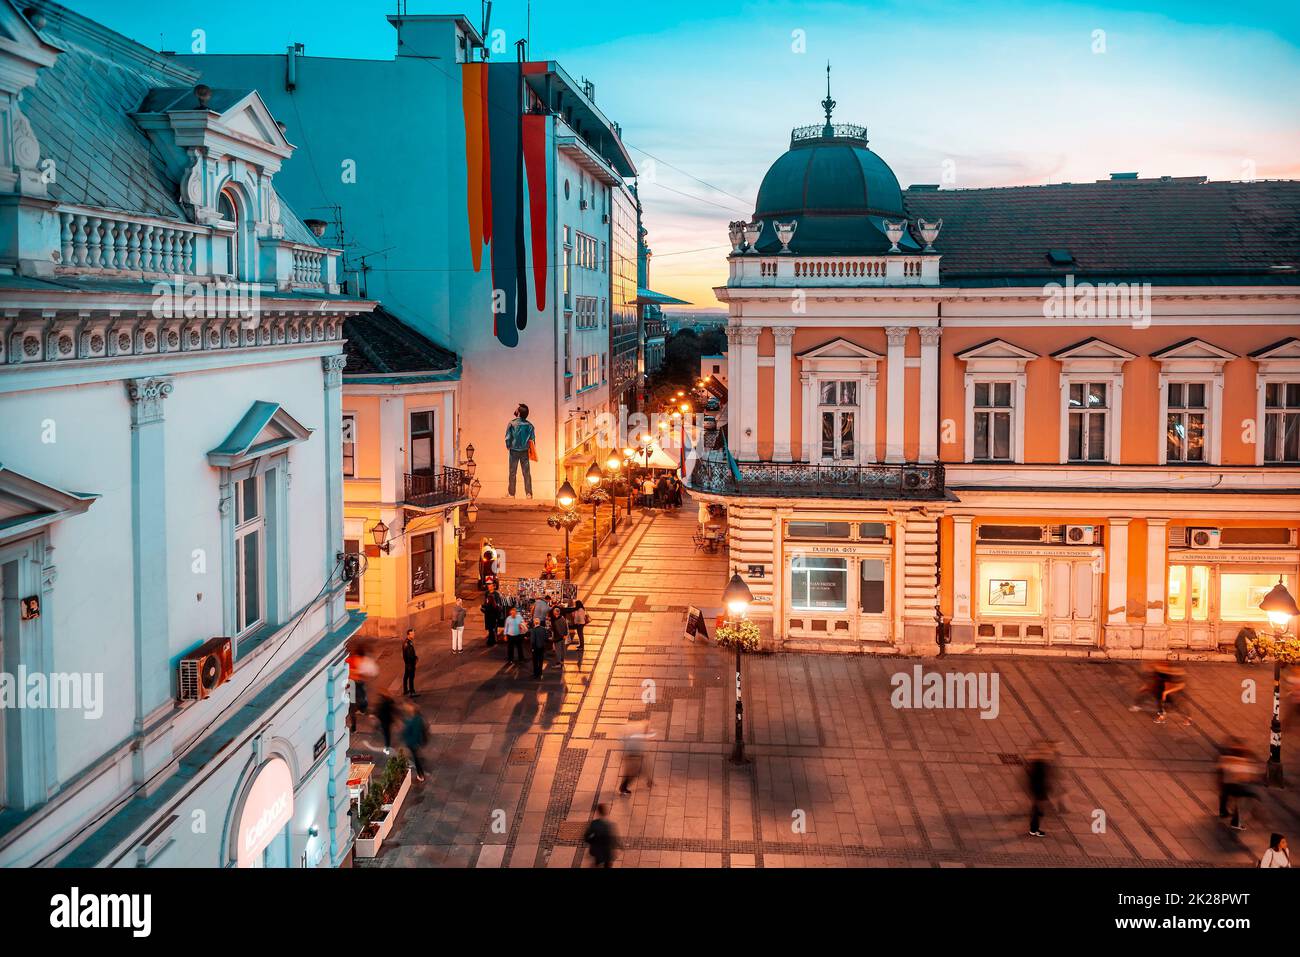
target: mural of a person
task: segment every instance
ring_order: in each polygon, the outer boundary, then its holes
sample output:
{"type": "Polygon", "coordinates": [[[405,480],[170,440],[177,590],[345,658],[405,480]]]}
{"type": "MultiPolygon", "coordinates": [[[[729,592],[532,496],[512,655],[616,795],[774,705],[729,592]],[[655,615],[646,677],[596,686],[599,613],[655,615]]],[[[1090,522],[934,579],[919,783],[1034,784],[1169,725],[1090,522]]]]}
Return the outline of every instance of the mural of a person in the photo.
{"type": "Polygon", "coordinates": [[[515,410],[515,416],[508,425],[505,435],[505,444],[509,453],[509,468],[508,493],[510,497],[516,497],[516,480],[517,466],[522,468],[526,498],[533,498],[530,465],[530,453],[534,446],[535,432],[533,424],[528,421],[529,408],[526,404],[520,403],[515,410]]]}

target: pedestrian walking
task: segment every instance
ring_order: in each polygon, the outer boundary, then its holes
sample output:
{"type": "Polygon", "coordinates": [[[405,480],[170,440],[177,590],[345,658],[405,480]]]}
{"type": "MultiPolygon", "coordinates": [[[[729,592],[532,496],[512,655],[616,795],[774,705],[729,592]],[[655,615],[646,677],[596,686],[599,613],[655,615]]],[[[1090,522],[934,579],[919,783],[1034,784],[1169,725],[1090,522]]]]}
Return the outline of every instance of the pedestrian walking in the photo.
{"type": "Polygon", "coordinates": [[[565,652],[569,633],[568,622],[563,610],[558,606],[551,609],[549,622],[551,629],[555,655],[558,668],[562,671],[564,666],[565,652]]]}
{"type": "Polygon", "coordinates": [[[1045,807],[1050,800],[1054,782],[1056,746],[1054,742],[1042,742],[1030,750],[1026,766],[1027,776],[1026,781],[1031,807],[1029,835],[1041,838],[1047,836],[1041,827],[1042,818],[1045,807]]]}
{"type": "MultiPolygon", "coordinates": [[[[1181,693],[1186,686],[1186,673],[1182,667],[1166,660],[1156,668],[1156,680],[1154,692],[1157,699],[1157,708],[1156,723],[1165,723],[1168,710],[1182,711],[1177,705],[1181,697],[1175,699],[1174,695],[1181,693]]],[[[1190,717],[1183,714],[1183,723],[1188,726],[1191,722],[1190,717]]]]}
{"type": "Polygon", "coordinates": [[[414,643],[414,629],[408,628],[402,648],[403,668],[403,693],[409,696],[415,695],[415,672],[418,656],[414,643]]]}
{"type": "Polygon", "coordinates": [[[938,614],[936,626],[936,641],[938,648],[938,657],[942,658],[946,657],[946,649],[950,641],[950,637],[951,633],[949,620],[938,614]]]}
{"type": "Polygon", "coordinates": [[[391,739],[391,733],[393,725],[397,718],[397,702],[388,695],[381,692],[378,697],[374,714],[382,734],[384,754],[392,754],[391,739]]]}
{"type": "Polygon", "coordinates": [[[406,715],[402,730],[402,740],[410,754],[417,781],[424,781],[425,777],[420,756],[422,749],[428,741],[428,731],[427,724],[417,708],[411,703],[406,704],[406,715]]]}
{"type": "Polygon", "coordinates": [[[1256,797],[1255,785],[1259,776],[1259,770],[1252,754],[1241,742],[1233,739],[1221,751],[1218,763],[1218,773],[1220,785],[1220,798],[1219,817],[1230,817],[1229,826],[1235,830],[1245,830],[1241,821],[1241,800],[1256,797]]]}
{"type": "Polygon", "coordinates": [[[596,867],[608,868],[612,867],[614,856],[620,844],[617,833],[609,819],[609,806],[604,803],[597,804],[596,815],[589,823],[582,839],[587,844],[589,853],[596,867]]]}
{"type": "Polygon", "coordinates": [[[534,679],[540,679],[542,675],[544,658],[551,632],[545,622],[535,616],[532,620],[529,632],[529,637],[532,655],[533,675],[534,679]]]}
{"type": "Polygon", "coordinates": [[[505,444],[509,454],[508,493],[511,498],[516,497],[516,481],[517,471],[522,470],[525,494],[528,499],[533,498],[530,466],[530,462],[536,458],[534,426],[528,421],[529,407],[521,402],[516,408],[514,417],[508,425],[505,435],[505,444]]]}
{"type": "Polygon", "coordinates": [[[1284,835],[1273,833],[1270,839],[1270,845],[1261,858],[1259,866],[1263,868],[1290,868],[1288,844],[1284,835]]]}
{"type": "Polygon", "coordinates": [[[521,666],[524,662],[524,637],[527,630],[527,625],[518,607],[512,605],[510,609],[504,624],[504,630],[507,646],[507,663],[521,666]]]}
{"type": "Polygon", "coordinates": [[[350,711],[350,730],[356,732],[356,714],[368,714],[367,684],[368,680],[378,674],[378,666],[371,655],[368,644],[358,642],[348,660],[349,676],[354,688],[353,705],[350,711]]]}
{"type": "Polygon", "coordinates": [[[569,619],[577,635],[578,645],[578,652],[579,663],[582,660],[585,648],[585,626],[590,622],[590,616],[581,600],[576,600],[572,608],[567,610],[569,614],[569,619]]]}
{"type": "Polygon", "coordinates": [[[452,611],[451,628],[452,650],[453,654],[459,654],[463,652],[463,636],[467,612],[462,599],[457,596],[452,611]]]}
{"type": "Polygon", "coordinates": [[[551,606],[544,596],[539,596],[533,603],[531,610],[531,616],[536,618],[544,623],[548,623],[551,606]]]}
{"type": "MultiPolygon", "coordinates": [[[[647,741],[655,736],[646,720],[629,722],[623,735],[624,751],[619,788],[619,793],[626,796],[631,793],[630,787],[642,774],[644,770],[647,741]]],[[[652,776],[648,781],[648,786],[652,788],[653,782],[652,776]]]]}
{"type": "Polygon", "coordinates": [[[490,584],[481,609],[484,619],[484,623],[487,634],[486,641],[487,646],[491,647],[496,643],[498,631],[504,622],[505,612],[505,604],[495,584],[490,584]]]}

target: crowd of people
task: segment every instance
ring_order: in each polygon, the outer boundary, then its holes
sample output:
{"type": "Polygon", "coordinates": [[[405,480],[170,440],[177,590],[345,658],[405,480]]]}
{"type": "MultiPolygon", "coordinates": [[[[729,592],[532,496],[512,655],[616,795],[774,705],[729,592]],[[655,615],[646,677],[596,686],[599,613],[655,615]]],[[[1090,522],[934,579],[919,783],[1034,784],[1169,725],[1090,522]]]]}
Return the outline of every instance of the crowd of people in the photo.
{"type": "Polygon", "coordinates": [[[647,472],[639,481],[640,503],[642,507],[649,508],[672,509],[680,508],[683,503],[684,485],[676,474],[661,473],[657,478],[651,473],[647,472]]]}

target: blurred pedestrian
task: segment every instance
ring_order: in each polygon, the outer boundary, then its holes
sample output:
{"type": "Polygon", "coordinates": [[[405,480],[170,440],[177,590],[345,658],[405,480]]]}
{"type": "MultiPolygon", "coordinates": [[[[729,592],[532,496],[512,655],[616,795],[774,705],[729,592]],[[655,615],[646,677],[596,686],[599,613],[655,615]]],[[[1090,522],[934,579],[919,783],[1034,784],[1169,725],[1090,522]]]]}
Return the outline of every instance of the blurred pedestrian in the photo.
{"type": "Polygon", "coordinates": [[[532,654],[533,678],[541,680],[543,669],[543,662],[551,633],[549,626],[534,615],[529,631],[529,638],[532,654]]]}
{"type": "Polygon", "coordinates": [[[462,599],[457,596],[452,611],[451,628],[452,650],[453,654],[459,654],[463,652],[463,636],[467,612],[462,599]]]}
{"type": "Polygon", "coordinates": [[[531,610],[531,616],[536,618],[543,623],[549,623],[549,616],[551,605],[546,599],[544,595],[539,595],[533,603],[531,610]]]}
{"type": "MultiPolygon", "coordinates": [[[[1182,711],[1178,704],[1181,700],[1181,692],[1186,688],[1186,673],[1182,666],[1166,660],[1156,668],[1156,682],[1154,693],[1157,700],[1157,708],[1156,723],[1165,723],[1167,710],[1182,711]],[[1179,697],[1175,698],[1176,693],[1179,697]]],[[[1183,713],[1183,724],[1191,724],[1190,717],[1183,713]]]]}
{"type": "Polygon", "coordinates": [[[583,837],[595,866],[605,868],[612,867],[614,855],[619,846],[618,836],[609,818],[609,806],[603,803],[597,804],[596,815],[589,823],[583,837]]]}
{"type": "Polygon", "coordinates": [[[392,727],[397,718],[397,703],[388,695],[380,692],[374,714],[382,734],[384,754],[392,754],[391,739],[392,727]]]}
{"type": "MultiPolygon", "coordinates": [[[[647,741],[656,735],[650,730],[648,722],[644,720],[629,722],[623,736],[624,744],[624,752],[619,789],[620,794],[627,795],[631,794],[630,785],[640,777],[644,770],[647,741]]],[[[652,776],[648,781],[648,786],[652,788],[653,782],[652,776]]]]}
{"type": "Polygon", "coordinates": [[[349,676],[354,688],[353,706],[350,713],[350,730],[356,732],[356,714],[367,714],[369,710],[367,694],[367,686],[368,680],[378,674],[378,666],[371,654],[368,643],[358,642],[348,660],[349,676]]]}
{"type": "Polygon", "coordinates": [[[1026,766],[1026,776],[1027,789],[1031,803],[1029,835],[1041,838],[1047,836],[1041,827],[1045,806],[1050,800],[1054,784],[1055,772],[1056,744],[1050,741],[1044,741],[1030,749],[1026,766]]]}
{"type": "Polygon", "coordinates": [[[1218,764],[1220,787],[1220,817],[1231,815],[1230,827],[1235,830],[1245,830],[1241,821],[1241,800],[1257,797],[1255,787],[1259,777],[1259,769],[1250,751],[1238,741],[1232,740],[1221,751],[1218,764]]]}
{"type": "Polygon", "coordinates": [[[1290,868],[1288,844],[1284,835],[1273,833],[1270,839],[1270,845],[1261,858],[1259,866],[1263,868],[1290,868]]]}
{"type": "Polygon", "coordinates": [[[403,693],[409,696],[416,694],[415,687],[415,672],[418,656],[414,643],[414,629],[408,628],[402,648],[403,666],[403,693]]]}
{"type": "Polygon", "coordinates": [[[946,656],[946,648],[950,641],[950,626],[947,619],[940,615],[936,615],[936,641],[938,648],[938,657],[942,658],[946,656]]]}
{"type": "Polygon", "coordinates": [[[495,551],[490,539],[484,538],[478,566],[479,574],[479,589],[486,591],[489,578],[493,576],[493,564],[495,557],[495,551]]]}
{"type": "Polygon", "coordinates": [[[417,781],[424,781],[425,777],[419,753],[428,741],[428,729],[425,720],[414,704],[408,702],[405,707],[406,715],[402,730],[402,740],[410,754],[417,781]]]}

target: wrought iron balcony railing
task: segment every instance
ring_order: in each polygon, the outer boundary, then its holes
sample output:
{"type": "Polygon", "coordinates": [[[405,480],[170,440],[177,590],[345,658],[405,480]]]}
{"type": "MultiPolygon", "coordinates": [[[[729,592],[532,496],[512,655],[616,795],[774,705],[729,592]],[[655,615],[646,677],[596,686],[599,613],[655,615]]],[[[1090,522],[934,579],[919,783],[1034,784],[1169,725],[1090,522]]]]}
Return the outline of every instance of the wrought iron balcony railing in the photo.
{"type": "Polygon", "coordinates": [[[445,467],[428,474],[405,474],[403,504],[419,508],[430,508],[468,500],[467,476],[464,470],[452,467],[445,467]]]}
{"type": "Polygon", "coordinates": [[[892,464],[850,465],[761,462],[736,462],[730,458],[714,454],[700,458],[692,472],[690,486],[699,491],[735,495],[764,495],[782,497],[864,498],[872,499],[940,499],[945,495],[943,466],[938,464],[892,464]]]}

